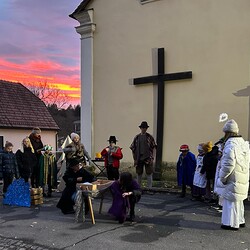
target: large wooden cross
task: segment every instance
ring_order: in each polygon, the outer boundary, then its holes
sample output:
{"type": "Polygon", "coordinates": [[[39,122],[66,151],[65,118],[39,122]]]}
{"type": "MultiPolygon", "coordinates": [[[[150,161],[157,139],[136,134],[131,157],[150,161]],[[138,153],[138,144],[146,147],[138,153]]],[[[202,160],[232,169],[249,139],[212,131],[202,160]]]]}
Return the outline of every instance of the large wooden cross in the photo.
{"type": "MultiPolygon", "coordinates": [[[[192,77],[192,71],[181,72],[165,74],[165,65],[164,52],[164,48],[159,48],[157,49],[158,53],[158,74],[156,75],[144,77],[137,78],[133,79],[133,84],[136,85],[144,84],[149,83],[153,83],[157,84],[158,91],[157,110],[157,136],[156,140],[157,144],[156,159],[156,172],[159,171],[162,161],[163,140],[164,122],[164,107],[165,81],[171,81],[178,80],[191,79],[192,77]]],[[[166,125],[165,128],[166,130],[166,125]]]]}

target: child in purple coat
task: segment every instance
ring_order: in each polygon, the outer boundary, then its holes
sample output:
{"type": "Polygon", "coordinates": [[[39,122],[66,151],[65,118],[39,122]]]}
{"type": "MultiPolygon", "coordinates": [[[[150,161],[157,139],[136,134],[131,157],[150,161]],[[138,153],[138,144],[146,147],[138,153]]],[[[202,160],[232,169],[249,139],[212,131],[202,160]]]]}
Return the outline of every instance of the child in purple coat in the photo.
{"type": "Polygon", "coordinates": [[[135,203],[139,201],[141,197],[141,192],[139,184],[132,178],[132,174],[128,172],[125,172],[120,175],[120,179],[116,181],[111,185],[110,189],[113,196],[113,200],[112,205],[108,212],[113,215],[114,215],[116,219],[120,222],[118,223],[123,223],[126,219],[129,221],[134,221],[135,215],[135,203]],[[129,209],[129,218],[127,218],[128,211],[129,209]]]}

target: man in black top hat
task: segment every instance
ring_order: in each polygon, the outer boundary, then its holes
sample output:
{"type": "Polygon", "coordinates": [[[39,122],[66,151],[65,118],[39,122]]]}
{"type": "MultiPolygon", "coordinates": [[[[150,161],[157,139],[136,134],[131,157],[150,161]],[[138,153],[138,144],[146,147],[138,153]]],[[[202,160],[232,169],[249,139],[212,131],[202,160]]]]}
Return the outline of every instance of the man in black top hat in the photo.
{"type": "Polygon", "coordinates": [[[102,150],[101,154],[104,158],[105,166],[107,170],[107,175],[109,180],[118,180],[119,178],[119,173],[120,159],[124,158],[121,150],[123,149],[116,145],[117,140],[115,136],[110,136],[109,140],[109,146],[108,146],[102,150]]]}
{"type": "Polygon", "coordinates": [[[154,157],[154,150],[157,146],[153,137],[153,136],[148,133],[147,132],[148,127],[149,127],[147,122],[146,121],[142,121],[140,126],[138,127],[141,129],[141,133],[136,135],[133,140],[132,145],[131,143],[130,148],[132,151],[133,156],[134,160],[134,166],[136,167],[136,171],[138,180],[138,182],[141,186],[141,183],[144,165],[147,177],[147,182],[148,188],[152,188],[153,163],[154,157]]]}

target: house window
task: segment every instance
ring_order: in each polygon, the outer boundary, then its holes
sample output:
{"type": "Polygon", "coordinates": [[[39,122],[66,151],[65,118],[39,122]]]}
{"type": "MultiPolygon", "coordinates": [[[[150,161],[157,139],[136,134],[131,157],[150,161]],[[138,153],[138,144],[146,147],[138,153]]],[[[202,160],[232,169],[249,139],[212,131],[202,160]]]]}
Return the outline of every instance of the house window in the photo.
{"type": "Polygon", "coordinates": [[[4,145],[3,144],[3,138],[4,140],[3,136],[0,136],[0,150],[3,149],[4,145]]]}
{"type": "Polygon", "coordinates": [[[159,1],[157,0],[140,0],[140,2],[142,5],[145,4],[152,2],[159,1]]]}

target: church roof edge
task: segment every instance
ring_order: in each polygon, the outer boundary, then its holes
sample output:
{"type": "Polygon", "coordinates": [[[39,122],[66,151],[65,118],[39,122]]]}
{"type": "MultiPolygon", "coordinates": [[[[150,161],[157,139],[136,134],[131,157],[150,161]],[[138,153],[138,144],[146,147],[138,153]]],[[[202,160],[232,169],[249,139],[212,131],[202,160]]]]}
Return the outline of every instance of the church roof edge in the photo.
{"type": "Polygon", "coordinates": [[[74,15],[79,13],[85,10],[86,10],[86,9],[88,5],[92,0],[83,0],[80,4],[75,10],[72,14],[71,14],[68,16],[74,19],[76,19],[74,16],[74,15]]]}

